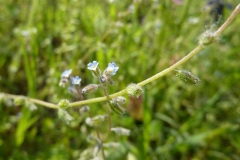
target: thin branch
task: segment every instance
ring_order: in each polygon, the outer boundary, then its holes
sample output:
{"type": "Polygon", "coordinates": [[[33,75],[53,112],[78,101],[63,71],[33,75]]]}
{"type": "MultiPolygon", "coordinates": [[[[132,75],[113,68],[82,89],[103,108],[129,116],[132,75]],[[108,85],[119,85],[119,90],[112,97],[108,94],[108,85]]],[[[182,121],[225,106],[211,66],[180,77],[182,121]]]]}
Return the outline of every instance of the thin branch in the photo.
{"type": "Polygon", "coordinates": [[[219,28],[214,34],[217,36],[219,36],[223,31],[224,30],[225,30],[228,25],[229,27],[229,25],[232,21],[240,12],[240,5],[239,3],[235,9],[224,23],[225,24],[220,25],[222,26],[220,27],[219,28]]]}
{"type": "Polygon", "coordinates": [[[48,108],[57,109],[58,109],[58,105],[51,103],[36,99],[27,97],[25,96],[20,95],[16,95],[5,93],[0,92],[0,94],[6,95],[6,97],[14,99],[21,98],[25,98],[30,101],[38,105],[43,106],[48,108]]]}

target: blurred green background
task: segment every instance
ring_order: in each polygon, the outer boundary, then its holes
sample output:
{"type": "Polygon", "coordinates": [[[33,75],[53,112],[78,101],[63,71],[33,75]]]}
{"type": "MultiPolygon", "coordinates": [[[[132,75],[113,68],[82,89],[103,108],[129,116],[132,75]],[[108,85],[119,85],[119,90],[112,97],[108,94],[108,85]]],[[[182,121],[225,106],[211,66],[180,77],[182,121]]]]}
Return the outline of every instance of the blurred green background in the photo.
{"type": "MultiPolygon", "coordinates": [[[[140,82],[173,64],[190,51],[197,45],[199,36],[207,29],[214,29],[228,17],[239,1],[235,0],[228,0],[223,6],[223,15],[219,22],[215,23],[211,10],[216,6],[207,4],[207,0],[199,1],[186,0],[182,1],[160,0],[62,0],[55,1],[40,0],[9,0],[0,2],[0,92],[29,96],[57,104],[61,99],[66,98],[72,102],[77,100],[70,96],[66,89],[62,88],[58,85],[62,71],[73,68],[73,74],[82,77],[82,86],[97,82],[87,69],[86,65],[94,60],[99,61],[100,68],[104,69],[109,62],[115,62],[120,68],[117,74],[113,77],[115,84],[107,88],[110,94],[125,88],[128,84],[140,82]]],[[[240,154],[240,65],[239,61],[240,57],[240,16],[224,31],[218,42],[206,48],[178,69],[187,69],[202,80],[198,85],[189,85],[182,82],[172,73],[144,87],[144,95],[138,99],[129,99],[126,108],[129,112],[129,116],[120,117],[115,114],[111,115],[113,126],[119,126],[129,128],[132,132],[130,137],[118,137],[112,133],[106,142],[119,142],[120,146],[116,148],[112,147],[106,149],[108,159],[166,160],[177,159],[185,160],[192,159],[196,160],[209,159],[240,160],[240,154]]],[[[67,110],[76,119],[68,125],[59,120],[56,110],[38,106],[35,111],[21,105],[15,106],[12,101],[2,96],[0,106],[0,160],[18,160],[47,159],[54,160],[77,159],[86,159],[85,154],[96,146],[87,142],[87,136],[95,134],[94,130],[85,124],[86,115],[80,115],[78,107],[67,110]]],[[[107,113],[105,103],[89,104],[94,115],[107,113]]],[[[98,127],[102,135],[106,134],[107,123],[98,127]]],[[[102,96],[100,91],[84,98],[90,98],[102,96]]]]}

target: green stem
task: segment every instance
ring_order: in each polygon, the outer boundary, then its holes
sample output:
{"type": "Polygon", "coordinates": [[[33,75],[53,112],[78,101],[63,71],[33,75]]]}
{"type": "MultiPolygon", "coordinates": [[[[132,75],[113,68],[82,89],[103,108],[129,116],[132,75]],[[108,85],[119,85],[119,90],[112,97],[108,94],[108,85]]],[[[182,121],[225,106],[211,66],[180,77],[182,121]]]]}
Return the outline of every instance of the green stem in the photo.
{"type": "Polygon", "coordinates": [[[1,94],[6,95],[7,98],[17,99],[18,98],[24,97],[28,100],[38,105],[48,107],[46,108],[58,109],[58,105],[51,103],[36,99],[27,97],[20,95],[14,95],[0,92],[0,96],[1,94]]]}
{"type": "Polygon", "coordinates": [[[143,86],[153,81],[154,81],[159,78],[172,71],[181,65],[186,62],[192,57],[195,55],[204,48],[204,46],[200,44],[197,47],[187,55],[184,57],[179,61],[173,65],[166,69],[147,79],[137,84],[140,86],[143,86]]]}
{"type": "Polygon", "coordinates": [[[224,30],[225,30],[228,25],[229,27],[229,25],[232,21],[240,12],[240,2],[235,9],[224,23],[225,24],[220,25],[222,26],[220,27],[219,28],[215,33],[214,32],[215,36],[219,36],[223,31],[224,30]]]}

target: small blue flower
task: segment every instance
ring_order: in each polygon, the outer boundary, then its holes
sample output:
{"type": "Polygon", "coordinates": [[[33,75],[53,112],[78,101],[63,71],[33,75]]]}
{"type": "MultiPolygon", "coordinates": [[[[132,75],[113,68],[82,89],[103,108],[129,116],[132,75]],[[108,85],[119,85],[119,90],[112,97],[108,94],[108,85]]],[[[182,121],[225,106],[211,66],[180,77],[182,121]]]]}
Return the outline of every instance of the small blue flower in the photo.
{"type": "Polygon", "coordinates": [[[73,77],[71,77],[71,83],[74,85],[80,85],[81,81],[81,80],[82,79],[77,76],[73,77]]]}
{"type": "Polygon", "coordinates": [[[108,66],[105,71],[107,75],[108,75],[112,76],[116,74],[116,73],[119,68],[114,62],[110,63],[109,62],[108,66]]]}
{"type": "Polygon", "coordinates": [[[65,70],[64,73],[63,71],[61,77],[65,77],[68,78],[72,72],[72,69],[68,70],[65,70]]]}
{"type": "Polygon", "coordinates": [[[88,63],[87,67],[89,70],[96,71],[98,67],[98,63],[99,64],[97,61],[94,61],[91,63],[92,62],[88,63]]]}

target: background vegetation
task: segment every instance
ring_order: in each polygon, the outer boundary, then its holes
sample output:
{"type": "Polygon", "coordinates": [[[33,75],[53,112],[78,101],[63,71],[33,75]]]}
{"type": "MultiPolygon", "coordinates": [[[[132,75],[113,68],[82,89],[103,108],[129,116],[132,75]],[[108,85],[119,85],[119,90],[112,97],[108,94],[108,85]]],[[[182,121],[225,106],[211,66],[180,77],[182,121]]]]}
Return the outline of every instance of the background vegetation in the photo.
{"type": "MultiPolygon", "coordinates": [[[[98,0],[62,0],[54,1],[40,0],[9,0],[0,2],[0,92],[29,96],[57,104],[61,99],[66,98],[72,102],[77,100],[69,95],[66,89],[60,88],[58,85],[62,71],[72,68],[74,74],[82,77],[82,86],[96,82],[85,65],[94,60],[99,61],[103,70],[109,62],[115,62],[120,68],[118,72],[114,77],[115,85],[108,87],[109,93],[113,93],[122,89],[132,82],[139,82],[170,66],[194,48],[198,42],[198,36],[206,30],[214,26],[213,18],[207,9],[207,1],[196,1],[186,0],[180,5],[169,0],[116,1],[98,0]]],[[[218,42],[206,48],[179,69],[187,69],[200,78],[201,82],[196,85],[189,85],[182,82],[172,73],[144,87],[144,95],[138,99],[129,99],[126,108],[129,112],[128,116],[119,117],[116,113],[112,115],[113,126],[120,126],[131,129],[132,133],[130,137],[119,137],[111,134],[108,141],[120,142],[120,146],[116,149],[108,149],[108,159],[126,159],[130,157],[140,160],[177,159],[193,159],[197,160],[210,159],[238,160],[240,156],[240,105],[240,69],[239,65],[240,51],[240,16],[224,31],[218,42]]],[[[39,106],[33,111],[23,106],[14,106],[12,101],[1,101],[0,108],[0,159],[21,159],[26,160],[39,159],[84,159],[83,153],[95,146],[87,141],[87,136],[93,134],[93,129],[85,124],[86,115],[79,115],[79,108],[70,109],[69,113],[76,119],[68,125],[58,119],[56,110],[39,106]]],[[[105,102],[96,104],[89,104],[94,115],[106,114],[105,102]]],[[[222,20],[225,20],[232,10],[225,7],[222,20]]],[[[106,123],[99,127],[102,134],[106,133],[106,123]]],[[[239,0],[227,0],[234,8],[239,0]]],[[[102,96],[101,91],[84,98],[102,96]]]]}

